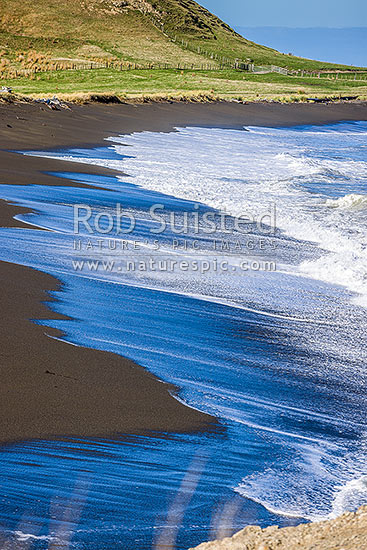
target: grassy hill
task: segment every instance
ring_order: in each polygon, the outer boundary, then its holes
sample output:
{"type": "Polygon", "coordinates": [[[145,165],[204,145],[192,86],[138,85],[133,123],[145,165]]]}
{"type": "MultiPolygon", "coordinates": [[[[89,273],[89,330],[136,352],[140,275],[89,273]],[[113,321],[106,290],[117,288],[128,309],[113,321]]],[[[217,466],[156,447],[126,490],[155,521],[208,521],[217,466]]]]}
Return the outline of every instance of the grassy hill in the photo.
{"type": "MultiPolygon", "coordinates": [[[[34,0],[30,2],[15,0],[0,0],[0,77],[3,84],[11,85],[23,93],[41,93],[49,90],[76,91],[99,91],[139,93],[200,90],[206,93],[229,93],[228,88],[234,88],[236,94],[249,91],[249,84],[255,75],[250,75],[245,86],[243,72],[227,73],[233,63],[250,61],[258,65],[275,65],[286,68],[311,71],[348,69],[344,66],[314,61],[280,53],[273,49],[253,43],[239,35],[224,22],[192,0],[34,0]],[[185,72],[186,83],[172,70],[176,68],[196,70],[224,70],[219,74],[191,76],[185,72]],[[125,67],[159,69],[165,68],[168,72],[148,76],[132,70],[127,76],[120,71],[125,67]],[[81,70],[102,65],[107,69],[104,73],[88,72],[81,70]],[[62,74],[54,69],[81,69],[62,74]],[[150,91],[149,80],[156,83],[150,91]],[[196,76],[194,83],[190,87],[190,81],[196,76]]],[[[345,83],[325,86],[319,81],[318,89],[344,90],[353,84],[345,83]]],[[[270,88],[264,85],[267,81],[274,84],[274,74],[267,79],[257,78],[265,92],[270,94],[270,88]]],[[[291,77],[294,81],[288,83],[293,94],[303,83],[295,81],[296,77],[291,77]]],[[[277,92],[283,93],[285,79],[277,92]]],[[[354,83],[353,87],[364,85],[354,83]]]]}
{"type": "Polygon", "coordinates": [[[5,56],[11,57],[18,52],[34,50],[56,60],[71,59],[120,59],[139,63],[151,62],[199,64],[207,61],[208,54],[213,54],[212,64],[219,64],[219,58],[252,60],[257,64],[271,64],[287,67],[315,69],[332,65],[282,54],[270,48],[258,45],[240,36],[225,23],[192,0],[36,0],[21,2],[17,0],[0,0],[0,46],[5,56]]]}

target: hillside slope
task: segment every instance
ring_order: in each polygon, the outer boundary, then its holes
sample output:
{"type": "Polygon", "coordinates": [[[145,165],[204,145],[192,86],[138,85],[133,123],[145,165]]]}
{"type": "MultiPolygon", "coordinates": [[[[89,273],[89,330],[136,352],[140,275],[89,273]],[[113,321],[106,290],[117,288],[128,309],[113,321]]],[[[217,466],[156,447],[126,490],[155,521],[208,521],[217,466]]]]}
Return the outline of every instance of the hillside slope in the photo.
{"type": "Polygon", "coordinates": [[[1,57],[13,63],[23,54],[33,50],[55,60],[76,60],[114,59],[139,63],[158,62],[173,65],[179,62],[196,65],[209,62],[218,67],[224,60],[252,60],[257,64],[274,64],[279,66],[315,69],[331,65],[282,54],[270,48],[258,45],[240,36],[225,23],[192,0],[62,0],[33,0],[27,3],[16,0],[0,0],[0,43],[1,57]]]}

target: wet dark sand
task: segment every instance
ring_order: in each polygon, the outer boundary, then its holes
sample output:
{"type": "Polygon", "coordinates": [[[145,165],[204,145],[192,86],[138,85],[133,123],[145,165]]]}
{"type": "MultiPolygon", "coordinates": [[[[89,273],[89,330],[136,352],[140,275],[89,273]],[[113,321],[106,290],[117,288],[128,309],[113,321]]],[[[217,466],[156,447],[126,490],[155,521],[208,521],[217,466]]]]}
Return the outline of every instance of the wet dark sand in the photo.
{"type": "MultiPolygon", "coordinates": [[[[148,430],[167,431],[185,431],[209,429],[215,425],[215,419],[183,405],[172,397],[173,387],[160,381],[141,367],[128,360],[113,354],[81,348],[51,338],[47,335],[58,336],[59,332],[34,324],[30,319],[61,318],[41,302],[49,299],[47,292],[59,288],[61,284],[52,277],[32,269],[0,262],[1,296],[1,322],[0,350],[1,356],[0,415],[1,421],[0,442],[38,438],[61,438],[69,436],[94,437],[114,437],[124,433],[140,433],[148,430]]],[[[285,126],[304,124],[328,123],[340,120],[367,120],[367,104],[299,105],[256,104],[258,105],[221,104],[182,104],[102,105],[73,106],[72,110],[52,111],[38,105],[0,105],[0,183],[18,184],[77,185],[46,173],[50,171],[70,171],[70,163],[67,167],[62,161],[20,156],[8,150],[26,150],[101,145],[106,136],[144,130],[157,131],[170,131],[176,126],[190,125],[239,128],[244,125],[285,126]]],[[[27,211],[0,201],[0,226],[25,226],[13,219],[14,214],[27,211]]],[[[106,169],[73,164],[71,169],[89,173],[109,173],[106,169]]]]}

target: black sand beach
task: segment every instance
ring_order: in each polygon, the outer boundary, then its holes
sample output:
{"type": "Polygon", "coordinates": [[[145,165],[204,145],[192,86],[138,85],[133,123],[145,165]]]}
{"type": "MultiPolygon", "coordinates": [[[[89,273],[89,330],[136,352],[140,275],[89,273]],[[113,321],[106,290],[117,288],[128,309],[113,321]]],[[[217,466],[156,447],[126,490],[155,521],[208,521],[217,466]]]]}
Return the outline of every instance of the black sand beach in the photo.
{"type": "MultiPolygon", "coordinates": [[[[184,405],[170,396],[174,388],[161,382],[143,368],[128,360],[112,354],[76,347],[51,338],[58,335],[56,331],[34,324],[31,319],[58,318],[43,302],[50,300],[47,292],[59,287],[58,281],[48,275],[27,268],[0,262],[0,276],[2,285],[1,348],[2,357],[1,366],[2,383],[0,388],[1,442],[39,438],[61,438],[69,436],[98,437],[113,437],[123,433],[140,433],[148,430],[171,431],[175,432],[207,429],[216,420],[184,405]]],[[[367,120],[367,107],[366,103],[320,105],[240,104],[230,103],[208,104],[179,104],[103,105],[72,106],[71,110],[52,111],[38,105],[24,104],[0,105],[0,184],[18,184],[68,185],[68,181],[48,174],[46,172],[71,169],[59,161],[19,155],[11,151],[100,145],[105,137],[146,130],[155,131],[170,131],[176,126],[207,126],[239,128],[246,125],[283,126],[328,123],[341,120],[367,120]]],[[[12,216],[23,210],[1,201],[0,220],[2,226],[22,226],[12,216]]],[[[106,173],[106,169],[90,168],[83,164],[82,172],[106,173]]]]}

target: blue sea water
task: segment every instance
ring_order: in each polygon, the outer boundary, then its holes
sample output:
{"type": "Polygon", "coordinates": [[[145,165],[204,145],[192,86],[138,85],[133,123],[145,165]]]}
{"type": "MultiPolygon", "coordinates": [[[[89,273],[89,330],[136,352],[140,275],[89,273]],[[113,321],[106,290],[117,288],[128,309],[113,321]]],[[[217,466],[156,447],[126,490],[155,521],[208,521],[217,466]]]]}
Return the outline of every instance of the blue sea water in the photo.
{"type": "MultiPolygon", "coordinates": [[[[235,30],[247,39],[269,47],[274,48],[283,53],[288,53],[310,59],[315,59],[326,62],[339,63],[360,67],[367,67],[366,47],[367,34],[365,26],[358,27],[347,26],[339,28],[316,26],[318,27],[292,27],[272,26],[256,27],[236,26],[235,30]]],[[[308,12],[314,11],[310,7],[308,12]]]]}
{"type": "Polygon", "coordinates": [[[118,441],[102,440],[37,441],[9,445],[0,451],[0,533],[11,540],[12,548],[43,549],[54,546],[80,550],[169,548],[189,548],[205,540],[255,523],[287,525],[333,516],[367,502],[366,425],[367,189],[366,122],[317,127],[224,129],[182,128],[170,133],[139,133],[111,138],[99,149],[35,152],[31,154],[117,169],[116,176],[97,176],[67,172],[57,174],[75,182],[75,187],[1,186],[1,197],[33,211],[17,217],[28,223],[30,229],[0,228],[1,259],[29,266],[51,273],[64,283],[50,307],[69,316],[69,320],[41,322],[63,330],[65,343],[112,351],[134,360],[162,379],[178,386],[180,401],[219,418],[219,426],[200,434],[122,434],[118,441]],[[137,222],[133,232],[122,235],[74,233],[73,205],[90,205],[95,216],[115,212],[116,202],[137,222]],[[235,230],[234,217],[248,213],[269,215],[275,210],[275,231],[250,224],[246,235],[235,230]],[[228,225],[212,234],[195,231],[193,213],[211,213],[219,222],[219,211],[228,213],[228,225]],[[188,262],[189,269],[125,269],[127,261],[145,262],[149,258],[188,262]],[[166,231],[152,234],[160,226],[148,213],[153,203],[165,210],[166,231]],[[239,269],[243,260],[263,266],[274,261],[277,269],[239,269]],[[185,226],[185,211],[191,214],[186,234],[178,233],[185,226]],[[226,263],[227,269],[213,270],[214,261],[226,263]],[[211,269],[193,269],[194,261],[211,269]],[[90,187],[78,188],[78,182],[88,183],[90,187]]]}

